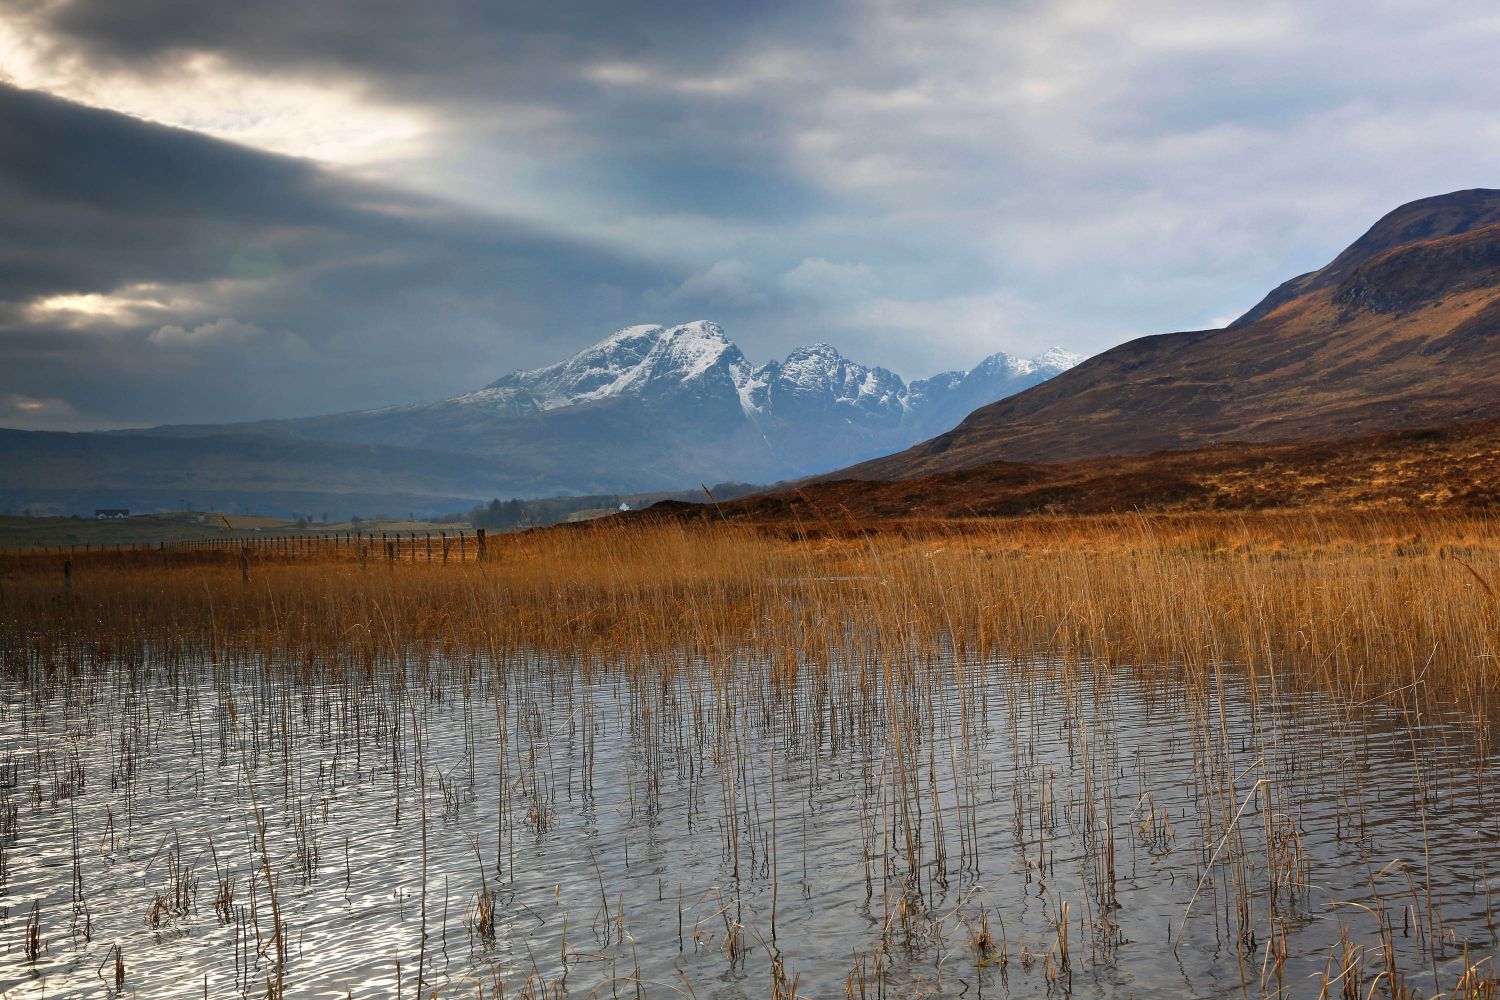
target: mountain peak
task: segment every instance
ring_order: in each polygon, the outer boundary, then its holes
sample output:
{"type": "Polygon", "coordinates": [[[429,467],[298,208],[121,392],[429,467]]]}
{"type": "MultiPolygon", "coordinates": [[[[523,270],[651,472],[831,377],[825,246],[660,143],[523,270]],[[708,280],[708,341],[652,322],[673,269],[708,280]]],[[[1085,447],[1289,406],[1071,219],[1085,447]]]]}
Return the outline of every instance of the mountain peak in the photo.
{"type": "MultiPolygon", "coordinates": [[[[729,480],[767,482],[811,474],[896,451],[955,424],[975,408],[1038,384],[1051,373],[998,368],[954,373],[908,385],[892,371],[851,361],[825,342],[796,349],[780,360],[753,367],[715,322],[700,320],[673,326],[643,324],[625,327],[553,365],[512,373],[479,390],[432,402],[240,427],[257,437],[394,446],[464,459],[488,495],[638,492],[729,480]]],[[[162,431],[187,438],[235,431],[221,425],[162,431]]]]}
{"type": "Polygon", "coordinates": [[[842,454],[874,455],[953,426],[973,409],[1025,389],[1077,363],[1081,358],[1057,347],[1030,361],[996,353],[970,370],[949,372],[908,384],[890,369],[855,362],[822,340],[791,350],[784,358],[753,367],[716,322],[699,320],[674,326],[642,324],[624,328],[555,365],[509,374],[484,389],[449,401],[493,417],[534,419],[543,413],[612,400],[627,406],[622,412],[657,421],[739,426],[760,446],[787,453],[821,457],[786,466],[785,473],[804,474],[835,463],[842,454]],[[821,444],[802,439],[807,429],[817,427],[821,444]]]}
{"type": "Polygon", "coordinates": [[[1028,359],[1000,352],[985,358],[967,372],[944,372],[933,379],[973,376],[980,375],[986,377],[1020,377],[1038,374],[1048,377],[1066,370],[1084,360],[1084,356],[1054,346],[1040,354],[1028,359]]]}
{"type": "Polygon", "coordinates": [[[1313,291],[1341,283],[1362,265],[1393,250],[1445,237],[1459,235],[1500,222],[1500,189],[1473,188],[1420,199],[1402,205],[1384,215],[1366,232],[1325,267],[1289,280],[1276,288],[1251,310],[1232,323],[1230,327],[1239,327],[1263,318],[1294,299],[1313,291]]]}
{"type": "Polygon", "coordinates": [[[1341,253],[1326,267],[1315,273],[1320,276],[1317,287],[1332,284],[1346,277],[1358,266],[1394,249],[1448,236],[1459,235],[1500,222],[1500,190],[1476,188],[1421,199],[1402,205],[1383,216],[1363,235],[1341,253]]]}
{"type": "Polygon", "coordinates": [[[841,353],[831,345],[824,342],[817,342],[812,344],[793,349],[787,356],[787,362],[809,358],[815,358],[836,361],[844,359],[841,353]]]}
{"type": "Polygon", "coordinates": [[[1059,346],[1053,346],[1030,359],[1031,364],[1039,368],[1061,371],[1075,366],[1086,359],[1084,355],[1069,351],[1059,346]]]}
{"type": "Polygon", "coordinates": [[[654,396],[718,374],[724,382],[732,385],[740,378],[738,371],[749,368],[742,354],[715,322],[702,320],[671,327],[649,324],[626,327],[558,364],[527,371],[517,371],[492,383],[488,388],[528,392],[540,410],[550,410],[622,395],[654,396]]]}

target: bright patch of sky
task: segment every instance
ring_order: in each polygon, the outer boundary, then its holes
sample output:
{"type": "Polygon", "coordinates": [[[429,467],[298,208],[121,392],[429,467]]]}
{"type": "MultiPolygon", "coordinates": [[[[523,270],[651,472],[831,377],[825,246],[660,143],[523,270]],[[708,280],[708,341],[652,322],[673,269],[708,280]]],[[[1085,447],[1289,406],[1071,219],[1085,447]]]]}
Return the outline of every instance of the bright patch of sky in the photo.
{"type": "Polygon", "coordinates": [[[297,78],[246,72],[217,52],[191,52],[174,55],[148,67],[96,66],[80,53],[31,32],[24,22],[0,20],[0,78],[20,88],[39,90],[80,103],[191,130],[271,152],[309,158],[340,166],[374,166],[419,154],[428,125],[421,112],[371,100],[358,83],[348,79],[297,78]]]}

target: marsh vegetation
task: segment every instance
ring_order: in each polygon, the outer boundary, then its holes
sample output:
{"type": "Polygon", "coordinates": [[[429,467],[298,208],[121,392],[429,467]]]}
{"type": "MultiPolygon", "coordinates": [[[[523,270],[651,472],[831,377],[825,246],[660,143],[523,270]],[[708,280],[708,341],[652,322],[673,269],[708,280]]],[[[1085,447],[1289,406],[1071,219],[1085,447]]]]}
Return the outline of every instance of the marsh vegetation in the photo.
{"type": "Polygon", "coordinates": [[[55,553],[0,556],[0,990],[23,996],[856,996],[1494,996],[1495,687],[1500,666],[1500,533],[1484,518],[1300,513],[891,524],[875,534],[832,517],[780,529],[604,523],[507,537],[445,560],[328,545],[280,551],[160,550],[75,556],[67,581],[55,553]]]}

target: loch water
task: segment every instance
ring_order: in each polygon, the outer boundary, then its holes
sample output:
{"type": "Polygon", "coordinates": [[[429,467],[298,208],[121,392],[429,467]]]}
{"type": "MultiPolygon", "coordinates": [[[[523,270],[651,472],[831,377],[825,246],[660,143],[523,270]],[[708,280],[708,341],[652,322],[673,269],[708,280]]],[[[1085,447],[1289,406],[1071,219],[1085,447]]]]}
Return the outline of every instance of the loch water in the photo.
{"type": "Polygon", "coordinates": [[[1484,723],[1399,695],[1356,703],[1322,694],[1254,690],[1230,673],[1204,686],[1075,664],[966,662],[947,655],[900,664],[811,663],[794,672],[760,663],[583,666],[540,656],[339,676],[254,661],[101,667],[67,676],[5,677],[0,696],[0,995],[20,997],[374,997],[700,997],[1180,997],[1453,995],[1494,980],[1500,776],[1484,723]]]}

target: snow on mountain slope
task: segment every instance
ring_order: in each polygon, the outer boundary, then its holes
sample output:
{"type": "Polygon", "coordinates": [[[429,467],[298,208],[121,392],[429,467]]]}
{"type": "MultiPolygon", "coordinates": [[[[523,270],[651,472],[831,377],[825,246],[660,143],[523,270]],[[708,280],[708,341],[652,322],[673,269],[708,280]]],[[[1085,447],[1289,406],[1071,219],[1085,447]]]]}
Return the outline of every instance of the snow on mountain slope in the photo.
{"type": "Polygon", "coordinates": [[[1079,362],[1083,357],[1055,347],[1034,359],[1019,359],[1000,352],[968,371],[947,372],[908,384],[888,369],[861,365],[823,342],[794,350],[784,359],[753,367],[718,325],[707,320],[675,326],[643,325],[628,327],[556,364],[504,376],[482,390],[444,401],[517,412],[529,409],[546,412],[608,399],[630,398],[659,401],[675,398],[734,400],[749,421],[839,419],[888,428],[906,424],[926,426],[967,404],[971,409],[1030,386],[1079,362]]]}
{"type": "Polygon", "coordinates": [[[909,426],[917,432],[914,440],[921,440],[952,428],[973,410],[1030,388],[1080,363],[1085,357],[1054,346],[1034,358],[1024,359],[1001,353],[990,356],[968,371],[947,372],[911,383],[908,393],[909,426]]]}
{"type": "Polygon", "coordinates": [[[1054,374],[1075,366],[1085,360],[1086,356],[1054,346],[1034,358],[1018,363],[1027,366],[1026,374],[1038,371],[1042,371],[1054,374]]]}
{"type": "Polygon", "coordinates": [[[518,371],[493,382],[487,390],[510,390],[531,396],[539,410],[551,410],[613,397],[628,396],[648,398],[677,393],[685,387],[699,387],[699,394],[725,390],[738,394],[739,388],[747,382],[753,369],[716,323],[699,321],[669,328],[652,325],[633,326],[623,330],[557,364],[530,371],[518,371]]]}

